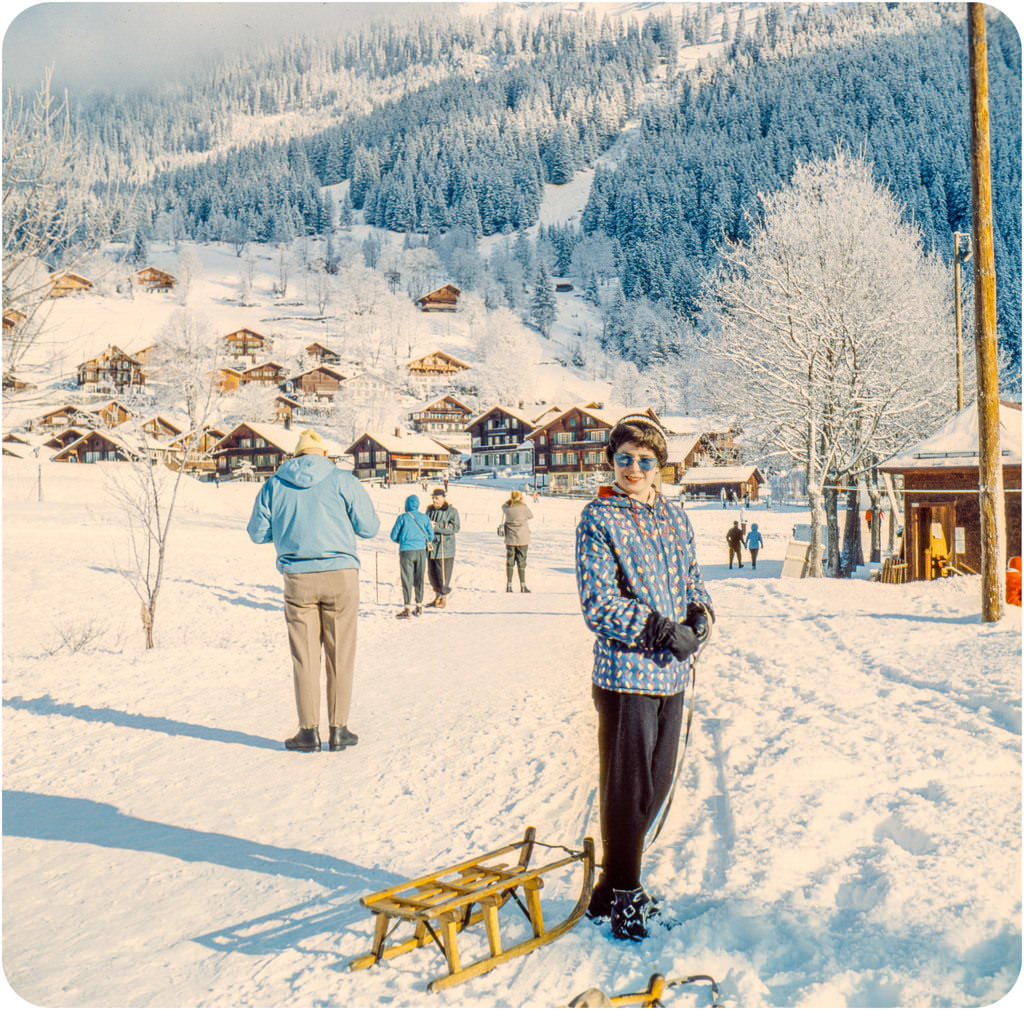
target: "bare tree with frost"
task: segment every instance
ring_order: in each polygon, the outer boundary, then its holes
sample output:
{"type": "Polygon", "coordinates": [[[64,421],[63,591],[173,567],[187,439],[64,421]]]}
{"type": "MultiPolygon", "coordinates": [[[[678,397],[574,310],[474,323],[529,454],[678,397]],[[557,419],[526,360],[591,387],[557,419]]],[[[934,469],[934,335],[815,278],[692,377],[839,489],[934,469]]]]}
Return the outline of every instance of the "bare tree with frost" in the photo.
{"type": "Polygon", "coordinates": [[[808,575],[823,575],[821,544],[826,493],[918,434],[949,409],[948,391],[953,380],[949,286],[937,264],[924,254],[918,230],[906,223],[890,193],[874,183],[869,163],[839,148],[830,159],[798,164],[789,188],[761,197],[762,217],[749,221],[750,241],[721,247],[721,266],[706,288],[706,305],[715,321],[705,349],[724,369],[723,381],[718,384],[720,405],[743,414],[749,431],[805,468],[811,517],[808,575]]]}

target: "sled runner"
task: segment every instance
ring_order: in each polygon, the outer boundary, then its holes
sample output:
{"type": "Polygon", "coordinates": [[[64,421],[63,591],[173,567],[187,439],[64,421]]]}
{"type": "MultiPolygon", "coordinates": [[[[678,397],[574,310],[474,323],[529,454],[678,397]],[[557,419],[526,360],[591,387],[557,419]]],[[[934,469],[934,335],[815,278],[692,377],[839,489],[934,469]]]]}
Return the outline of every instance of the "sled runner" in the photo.
{"type": "Polygon", "coordinates": [[[601,989],[592,988],[578,995],[567,1005],[571,1008],[617,1007],[622,1006],[663,1007],[661,1000],[666,988],[701,982],[709,983],[711,987],[712,1003],[711,1008],[720,1008],[718,983],[711,976],[702,974],[669,980],[659,973],[651,975],[646,991],[615,996],[607,996],[601,989]]]}
{"type": "Polygon", "coordinates": [[[350,970],[358,970],[435,942],[446,958],[448,973],[429,982],[428,991],[433,993],[482,974],[515,957],[527,953],[559,937],[573,927],[584,914],[591,896],[595,863],[593,839],[585,837],[582,852],[535,841],[535,828],[528,827],[522,839],[483,855],[360,898],[362,904],[376,914],[372,951],[349,962],[350,970]],[[554,926],[546,927],[539,897],[544,875],[581,861],[583,878],[580,896],[568,918],[554,926]],[[533,936],[504,949],[501,939],[498,912],[512,898],[530,922],[533,936]],[[464,966],[460,955],[458,938],[461,931],[483,921],[490,954],[464,966]],[[537,845],[566,853],[544,865],[528,866],[537,845]],[[403,922],[413,925],[413,936],[387,947],[388,936],[403,922]]]}

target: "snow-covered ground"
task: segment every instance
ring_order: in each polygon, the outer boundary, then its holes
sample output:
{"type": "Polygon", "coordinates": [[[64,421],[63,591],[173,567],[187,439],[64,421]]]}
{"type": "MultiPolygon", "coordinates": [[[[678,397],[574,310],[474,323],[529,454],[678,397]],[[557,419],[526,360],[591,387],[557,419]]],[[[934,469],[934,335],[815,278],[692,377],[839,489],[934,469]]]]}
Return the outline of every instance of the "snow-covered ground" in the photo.
{"type": "MultiPolygon", "coordinates": [[[[983,626],[976,578],[892,587],[867,581],[783,581],[780,564],[797,511],[748,511],[768,536],[759,569],[727,570],[724,531],[736,514],[715,503],[690,507],[719,624],[699,669],[693,737],[675,805],[647,863],[647,882],[679,924],[638,945],[612,941],[607,928],[585,920],[549,946],[436,996],[425,991],[444,963],[433,947],[354,974],[346,962],[369,948],[372,922],[359,896],[515,839],[531,823],[545,842],[575,846],[597,830],[595,717],[589,695],[591,637],[579,616],[573,572],[573,528],[581,502],[543,499],[534,506],[529,595],[504,593],[503,548],[494,531],[505,488],[452,484],[450,498],[463,515],[451,609],[398,623],[397,554],[386,535],[407,489],[372,490],[383,532],[363,547],[361,619],[352,727],[361,737],[354,751],[288,754],[280,742],[296,728],[279,583],[270,548],[251,545],[243,531],[256,485],[187,485],[172,540],[153,651],[143,651],[137,600],[115,566],[127,553],[122,521],[103,492],[111,464],[74,468],[44,462],[39,491],[35,465],[4,459],[3,544],[4,969],[22,999],[47,1006],[553,1006],[594,985],[612,994],[641,989],[652,972],[714,974],[726,1006],[978,1006],[1001,998],[1017,979],[1020,950],[1020,611],[983,626]]],[[[578,884],[554,878],[542,894],[549,921],[566,915],[578,884]]],[[[708,987],[669,993],[670,1005],[708,1005],[708,987]]]]}

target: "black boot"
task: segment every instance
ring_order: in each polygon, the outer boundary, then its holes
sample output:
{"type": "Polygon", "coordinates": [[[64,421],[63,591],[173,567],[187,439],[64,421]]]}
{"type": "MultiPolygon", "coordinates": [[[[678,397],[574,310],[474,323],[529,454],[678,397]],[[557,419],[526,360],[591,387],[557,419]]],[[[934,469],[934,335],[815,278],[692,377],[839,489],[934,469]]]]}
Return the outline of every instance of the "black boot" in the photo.
{"type": "Polygon", "coordinates": [[[588,918],[601,921],[610,917],[613,895],[613,889],[602,873],[594,886],[589,904],[585,914],[588,918]]]}
{"type": "Polygon", "coordinates": [[[639,942],[648,936],[647,920],[658,912],[658,907],[641,886],[632,891],[614,890],[610,915],[612,935],[619,939],[626,939],[639,942]]]}
{"type": "Polygon", "coordinates": [[[330,732],[329,747],[331,751],[339,751],[354,745],[358,742],[358,736],[348,730],[346,726],[330,726],[330,732]]]}
{"type": "Polygon", "coordinates": [[[296,736],[285,740],[285,747],[289,750],[304,752],[312,752],[321,750],[321,743],[318,728],[300,728],[296,736]]]}

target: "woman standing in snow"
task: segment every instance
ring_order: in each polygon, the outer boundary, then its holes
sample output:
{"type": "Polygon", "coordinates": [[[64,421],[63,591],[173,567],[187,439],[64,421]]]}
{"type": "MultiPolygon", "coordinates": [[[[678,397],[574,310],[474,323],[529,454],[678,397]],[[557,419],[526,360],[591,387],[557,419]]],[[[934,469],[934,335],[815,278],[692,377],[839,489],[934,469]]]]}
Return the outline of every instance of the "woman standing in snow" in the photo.
{"type": "Polygon", "coordinates": [[[756,571],[758,553],[764,542],[757,523],[753,523],[750,532],[747,534],[744,542],[751,556],[752,568],[756,571]]]}
{"type": "Polygon", "coordinates": [[[530,534],[528,522],[533,517],[519,490],[512,490],[509,498],[502,506],[504,537],[506,549],[506,592],[513,592],[512,582],[513,570],[517,568],[521,593],[528,593],[525,574],[530,534]]]}
{"type": "Polygon", "coordinates": [[[405,511],[397,517],[389,537],[399,545],[400,576],[403,595],[404,608],[395,616],[400,619],[421,615],[427,556],[427,545],[434,541],[433,525],[427,517],[419,511],[419,497],[410,494],[405,501],[405,511]],[[415,599],[415,610],[411,612],[408,605],[415,599]]]}
{"type": "Polygon", "coordinates": [[[591,919],[610,917],[613,936],[638,941],[647,936],[647,920],[658,908],[639,882],[644,839],[671,787],[678,749],[689,658],[711,632],[711,602],[696,562],[693,530],[680,502],[666,499],[653,484],[668,455],[663,429],[647,415],[637,414],[621,418],[610,434],[606,454],[616,480],[583,509],[576,536],[576,574],[583,615],[588,627],[596,634],[592,692],[598,716],[600,818],[603,847],[602,870],[587,911],[591,919]]]}

